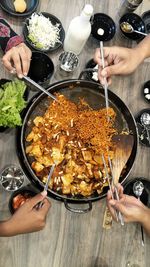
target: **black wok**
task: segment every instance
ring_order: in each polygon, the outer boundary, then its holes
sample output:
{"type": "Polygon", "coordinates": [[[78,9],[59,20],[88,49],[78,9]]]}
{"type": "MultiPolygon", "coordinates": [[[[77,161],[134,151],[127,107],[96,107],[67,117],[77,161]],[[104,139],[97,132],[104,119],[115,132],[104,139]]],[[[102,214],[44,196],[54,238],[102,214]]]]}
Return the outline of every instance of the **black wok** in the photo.
{"type": "MultiPolygon", "coordinates": [[[[17,149],[19,157],[20,163],[26,175],[29,179],[35,186],[41,190],[44,185],[40,180],[35,174],[31,167],[32,162],[30,157],[25,153],[25,149],[27,145],[26,138],[30,131],[33,125],[33,119],[37,116],[43,115],[45,112],[49,104],[52,100],[43,93],[39,93],[29,101],[28,105],[24,112],[23,125],[18,131],[17,136],[17,149]]],[[[98,84],[91,81],[87,81],[74,79],[72,80],[61,81],[50,86],[48,90],[52,93],[58,92],[65,95],[66,97],[75,102],[77,102],[79,97],[83,97],[88,103],[92,108],[97,109],[105,107],[104,91],[101,85],[98,84]]],[[[109,105],[114,108],[117,115],[116,118],[116,126],[119,131],[125,130],[129,132],[134,136],[134,144],[130,158],[127,162],[126,167],[122,173],[119,181],[123,183],[128,176],[131,170],[136,157],[138,142],[136,124],[132,114],[128,108],[125,104],[119,97],[109,90],[108,92],[109,98],[109,105]]],[[[72,211],[81,213],[89,211],[92,207],[92,201],[95,201],[105,197],[108,189],[108,187],[103,189],[103,192],[99,195],[96,193],[88,197],[78,196],[69,196],[57,193],[50,189],[48,191],[48,196],[54,198],[58,200],[64,201],[66,208],[72,211]],[[89,204],[88,208],[84,209],[78,209],[70,207],[69,203],[85,203],[89,204]]]]}

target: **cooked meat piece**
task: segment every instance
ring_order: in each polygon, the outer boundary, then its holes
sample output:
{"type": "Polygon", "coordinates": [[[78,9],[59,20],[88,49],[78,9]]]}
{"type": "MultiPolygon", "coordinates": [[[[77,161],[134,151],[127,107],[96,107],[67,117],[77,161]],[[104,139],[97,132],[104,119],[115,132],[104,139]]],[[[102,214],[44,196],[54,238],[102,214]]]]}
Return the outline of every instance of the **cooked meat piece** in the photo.
{"type": "Polygon", "coordinates": [[[63,175],[61,178],[64,185],[67,186],[71,184],[74,178],[73,178],[72,174],[68,174],[70,173],[63,175]]]}
{"type": "Polygon", "coordinates": [[[53,164],[53,160],[50,155],[44,155],[41,157],[36,157],[37,162],[38,162],[45,166],[46,167],[48,167],[52,165],[53,164]]]}
{"type": "Polygon", "coordinates": [[[32,146],[32,151],[31,149],[30,154],[31,156],[40,157],[42,156],[42,153],[40,144],[36,144],[32,146]]]}
{"type": "Polygon", "coordinates": [[[85,161],[92,161],[92,155],[90,151],[86,150],[82,150],[82,154],[85,161]]]}
{"type": "Polygon", "coordinates": [[[44,118],[40,116],[37,116],[33,121],[36,126],[38,127],[39,126],[39,122],[40,123],[44,124],[44,118]]]}
{"type": "Polygon", "coordinates": [[[61,153],[60,149],[56,148],[58,147],[53,147],[52,150],[51,156],[53,160],[53,161],[56,165],[60,164],[63,160],[64,159],[64,155],[61,153]]]}
{"type": "Polygon", "coordinates": [[[44,168],[44,166],[40,163],[36,161],[37,162],[34,161],[31,166],[37,173],[41,172],[44,168]]]}

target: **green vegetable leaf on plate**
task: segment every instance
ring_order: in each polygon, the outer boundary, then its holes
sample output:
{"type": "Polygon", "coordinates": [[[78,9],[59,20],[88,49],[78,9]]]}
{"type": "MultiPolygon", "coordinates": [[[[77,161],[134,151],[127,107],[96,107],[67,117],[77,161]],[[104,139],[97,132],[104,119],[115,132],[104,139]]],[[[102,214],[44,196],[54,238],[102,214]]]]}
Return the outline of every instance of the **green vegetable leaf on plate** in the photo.
{"type": "Polygon", "coordinates": [[[24,82],[17,79],[13,80],[15,81],[7,82],[1,86],[0,91],[0,126],[6,127],[10,127],[21,126],[22,124],[22,120],[20,114],[20,113],[26,106],[26,102],[23,97],[26,87],[25,83],[24,82]]]}

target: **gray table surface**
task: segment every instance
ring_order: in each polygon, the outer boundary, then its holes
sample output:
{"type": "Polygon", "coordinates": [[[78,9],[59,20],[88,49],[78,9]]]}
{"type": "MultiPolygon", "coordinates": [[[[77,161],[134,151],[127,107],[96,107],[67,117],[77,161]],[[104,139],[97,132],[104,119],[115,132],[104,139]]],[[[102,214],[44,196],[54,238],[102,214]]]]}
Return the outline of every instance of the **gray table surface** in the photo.
{"type": "MultiPolygon", "coordinates": [[[[102,228],[103,216],[106,205],[105,199],[94,203],[92,211],[83,215],[74,214],[66,210],[63,203],[55,200],[51,199],[52,206],[48,215],[46,227],[43,231],[9,238],[0,238],[0,267],[103,267],[150,267],[150,239],[145,236],[145,247],[141,247],[141,234],[139,225],[135,223],[126,224],[123,228],[119,224],[113,223],[112,230],[106,230],[102,228]]],[[[101,12],[105,13],[111,16],[117,24],[119,19],[117,14],[121,1],[105,0],[106,1],[94,0],[87,1],[83,0],[42,0],[39,5],[38,10],[48,12],[58,17],[66,30],[71,19],[80,13],[85,3],[91,3],[94,8],[94,13],[101,12]]],[[[114,78],[110,89],[122,98],[122,99],[128,106],[134,115],[141,109],[150,107],[142,97],[141,90],[143,83],[149,79],[150,67],[149,60],[146,60],[133,74],[126,77],[119,76],[114,78]]],[[[16,152],[15,141],[15,130],[8,130],[0,134],[0,170],[7,164],[19,164],[16,152]]],[[[144,177],[150,180],[150,155],[149,148],[139,145],[138,152],[133,169],[128,179],[135,177],[144,177]]],[[[70,76],[65,78],[77,78],[80,72],[84,67],[88,60],[93,57],[94,51],[99,44],[90,37],[88,41],[79,57],[80,61],[79,68],[70,76]]],[[[8,203],[11,193],[4,191],[0,186],[0,220],[4,220],[10,216],[8,208],[8,203]]],[[[117,32],[114,38],[105,45],[117,45],[131,47],[136,45],[136,43],[126,39],[120,35],[118,27],[117,32]]],[[[24,21],[23,19],[12,17],[2,11],[2,15],[6,18],[17,32],[21,33],[24,21]]],[[[51,83],[61,80],[62,78],[58,69],[58,59],[61,49],[55,53],[49,54],[53,61],[55,66],[55,71],[51,83]]],[[[140,15],[150,8],[150,0],[145,0],[135,12],[140,15]]],[[[4,68],[0,61],[0,78],[7,78],[11,79],[12,77],[4,68]]],[[[31,92],[30,96],[35,93],[31,92]]]]}

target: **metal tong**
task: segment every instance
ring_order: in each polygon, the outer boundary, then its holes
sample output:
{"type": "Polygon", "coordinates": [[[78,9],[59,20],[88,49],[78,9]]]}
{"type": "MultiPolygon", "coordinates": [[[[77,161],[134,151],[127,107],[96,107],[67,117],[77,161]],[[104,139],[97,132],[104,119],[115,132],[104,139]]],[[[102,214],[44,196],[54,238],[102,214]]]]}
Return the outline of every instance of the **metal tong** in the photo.
{"type": "MultiPolygon", "coordinates": [[[[111,176],[109,176],[108,172],[108,168],[104,157],[102,153],[102,159],[104,166],[107,179],[109,187],[112,197],[112,199],[116,199],[119,200],[119,195],[118,190],[115,184],[114,179],[112,165],[111,161],[109,155],[108,158],[109,167],[111,172],[111,176]],[[111,181],[110,183],[110,179],[111,177],[111,181]],[[113,186],[113,190],[112,188],[113,186]]],[[[116,210],[116,217],[117,221],[120,221],[121,225],[124,225],[124,220],[122,215],[121,212],[116,210]]]]}

